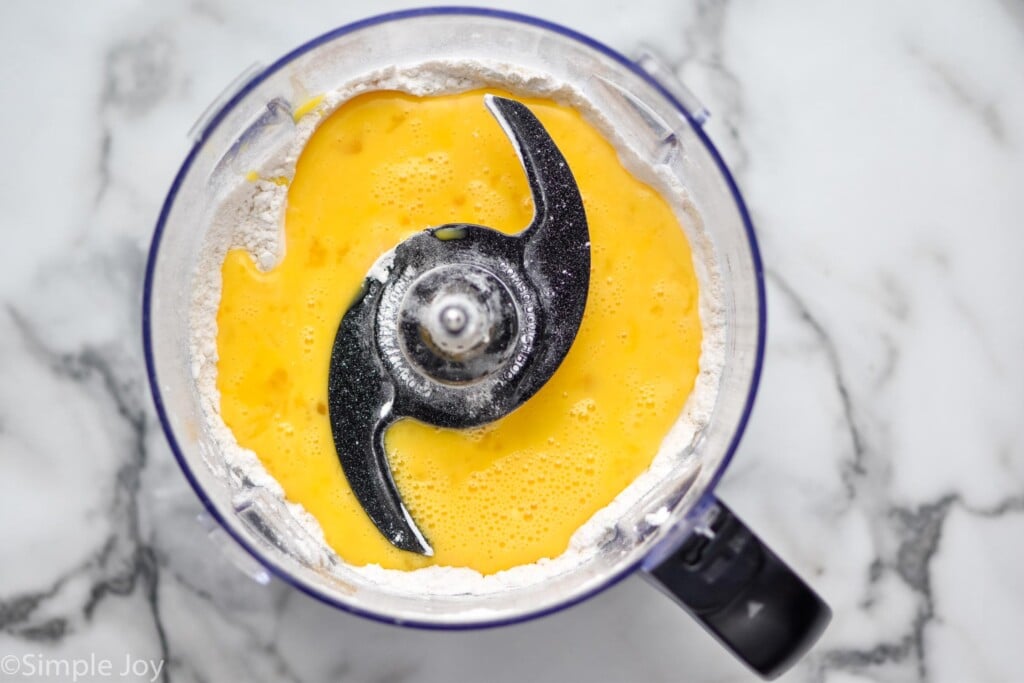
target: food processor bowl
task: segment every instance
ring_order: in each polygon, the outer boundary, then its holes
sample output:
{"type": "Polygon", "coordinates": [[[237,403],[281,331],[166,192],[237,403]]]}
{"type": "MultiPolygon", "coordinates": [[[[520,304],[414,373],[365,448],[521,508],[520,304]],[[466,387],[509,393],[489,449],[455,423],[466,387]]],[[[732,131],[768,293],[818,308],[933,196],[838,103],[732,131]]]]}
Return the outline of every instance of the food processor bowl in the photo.
{"type": "Polygon", "coordinates": [[[635,62],[577,32],[535,18],[483,9],[436,8],[393,13],[350,24],[315,38],[266,67],[252,68],[199,122],[193,132],[194,144],[171,186],[153,237],[145,279],[143,325],[145,354],[155,405],[173,452],[199,497],[228,533],[262,565],[289,584],[333,606],[382,621],[413,626],[458,629],[507,624],[557,611],[605,589],[638,569],[662,585],[722,641],[762,675],[776,675],[815,640],[828,620],[828,608],[712,494],[734,453],[750,413],[763,360],[765,337],[765,296],[761,264],[750,218],[734,181],[701,126],[707,114],[650,54],[635,62]],[[302,558],[307,534],[280,500],[228,470],[208,431],[193,372],[189,323],[193,278],[216,205],[241,181],[246,171],[281,152],[294,139],[294,110],[310,98],[377,70],[440,60],[460,60],[513,65],[569,85],[584,95],[643,165],[674,177],[698,210],[690,218],[703,224],[698,242],[690,235],[696,259],[716,263],[724,323],[724,363],[710,420],[694,440],[674,453],[670,471],[621,515],[590,557],[569,572],[486,594],[426,595],[398,590],[370,580],[340,562],[326,570],[302,558]]]}

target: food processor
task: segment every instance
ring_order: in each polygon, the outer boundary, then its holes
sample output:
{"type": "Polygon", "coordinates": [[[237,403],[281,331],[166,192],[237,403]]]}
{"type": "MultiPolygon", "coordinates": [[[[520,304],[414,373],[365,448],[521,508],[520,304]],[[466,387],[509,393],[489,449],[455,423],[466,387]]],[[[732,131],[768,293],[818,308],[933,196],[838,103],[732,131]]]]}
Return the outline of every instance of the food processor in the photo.
{"type": "MultiPolygon", "coordinates": [[[[213,517],[262,566],[291,585],[335,607],[384,622],[428,628],[463,629],[510,624],[564,609],[638,571],[664,590],[755,672],[770,679],[785,670],[814,643],[831,617],[827,605],[721,502],[713,491],[735,451],[752,408],[765,348],[765,298],[761,263],[750,219],[733,179],[701,126],[707,115],[690,93],[649,53],[632,60],[577,32],[532,17],[486,9],[430,8],[388,14],[347,25],[311,40],[268,66],[251,68],[207,111],[193,130],[194,144],[172,184],[158,221],[148,259],[144,291],[143,334],[148,374],[159,418],[182,470],[213,517]],[[567,84],[584,96],[641,164],[674,178],[695,208],[686,215],[701,228],[693,249],[696,262],[715,263],[725,327],[724,363],[709,421],[690,442],[679,447],[666,474],[623,511],[589,556],[569,571],[487,593],[424,594],[372,580],[339,561],[326,568],[308,559],[309,534],[280,500],[226,464],[208,430],[193,372],[189,323],[191,286],[215,208],[249,170],[280,153],[295,137],[297,109],[312,97],[379,70],[449,60],[514,66],[567,84]]],[[[557,152],[525,107],[505,98],[490,98],[487,103],[515,146],[529,178],[538,216],[520,235],[499,244],[480,226],[440,226],[394,259],[401,265],[421,261],[436,277],[405,281],[396,302],[417,295],[425,304],[409,308],[381,303],[398,285],[368,277],[365,306],[353,305],[339,326],[331,372],[331,418],[338,450],[360,454],[344,467],[350,482],[362,476],[368,483],[360,499],[369,516],[395,545],[429,555],[429,547],[393,491],[388,492],[382,450],[374,445],[390,410],[456,428],[492,419],[513,410],[544,382],[571,344],[586,296],[586,283],[549,268],[552,253],[563,252],[568,274],[589,272],[585,220],[570,178],[558,174],[557,152]],[[525,363],[506,387],[489,392],[470,420],[466,392],[441,389],[418,395],[394,383],[392,397],[364,392],[353,378],[375,372],[381,377],[400,375],[367,346],[370,337],[401,347],[421,375],[443,379],[442,386],[473,386],[514,356],[525,363]],[[486,320],[506,345],[487,344],[472,363],[464,361],[476,319],[486,320]],[[513,262],[522,270],[523,289],[490,283],[486,276],[513,262]],[[527,328],[543,343],[517,346],[527,328]],[[533,323],[518,315],[527,308],[541,311],[533,323]],[[432,329],[432,335],[404,335],[406,329],[432,329]],[[547,207],[548,194],[560,200],[547,207]],[[429,336],[433,346],[418,347],[429,336]]]]}

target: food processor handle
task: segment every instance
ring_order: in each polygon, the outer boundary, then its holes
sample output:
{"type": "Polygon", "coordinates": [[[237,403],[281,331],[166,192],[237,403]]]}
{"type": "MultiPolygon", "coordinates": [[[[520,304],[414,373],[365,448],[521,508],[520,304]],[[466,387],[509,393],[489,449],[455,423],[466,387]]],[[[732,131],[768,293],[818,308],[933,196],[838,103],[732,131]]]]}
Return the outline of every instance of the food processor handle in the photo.
{"type": "Polygon", "coordinates": [[[781,674],[811,648],[831,620],[831,609],[803,580],[772,551],[722,502],[714,500],[704,513],[703,520],[681,546],[647,571],[655,580],[725,646],[763,678],[772,679],[781,674]]]}

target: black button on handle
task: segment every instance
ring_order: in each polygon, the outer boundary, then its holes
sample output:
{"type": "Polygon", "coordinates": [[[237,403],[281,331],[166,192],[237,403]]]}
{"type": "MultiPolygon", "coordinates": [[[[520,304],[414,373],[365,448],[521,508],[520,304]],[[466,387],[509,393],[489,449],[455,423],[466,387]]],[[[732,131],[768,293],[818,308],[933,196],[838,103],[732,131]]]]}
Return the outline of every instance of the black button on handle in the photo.
{"type": "Polygon", "coordinates": [[[773,679],[785,671],[809,650],[823,632],[831,617],[831,609],[806,583],[773,552],[723,503],[715,501],[705,514],[705,526],[696,530],[678,549],[650,571],[651,575],[718,640],[764,679],[773,679]]]}

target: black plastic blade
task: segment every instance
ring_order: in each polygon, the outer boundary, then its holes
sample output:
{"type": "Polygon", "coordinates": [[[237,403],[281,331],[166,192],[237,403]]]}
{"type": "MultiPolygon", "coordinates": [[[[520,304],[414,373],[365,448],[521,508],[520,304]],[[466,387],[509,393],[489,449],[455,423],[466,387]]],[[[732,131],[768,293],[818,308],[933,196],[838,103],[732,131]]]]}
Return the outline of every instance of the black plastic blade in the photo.
{"type": "Polygon", "coordinates": [[[537,392],[560,366],[579,330],[588,294],[590,270],[590,240],[582,198],[567,162],[539,120],[524,104],[508,99],[486,95],[486,104],[515,146],[526,173],[536,209],[533,222],[518,235],[507,235],[482,225],[452,224],[414,235],[396,247],[386,283],[367,277],[363,291],[342,319],[332,350],[328,392],[333,439],[345,474],[357,499],[382,534],[397,548],[432,556],[432,549],[405,508],[392,477],[382,440],[386,426],[399,417],[411,417],[438,426],[465,427],[487,423],[507,415],[537,392]],[[435,267],[451,266],[481,269],[501,277],[517,308],[519,334],[505,364],[477,382],[460,386],[425,375],[410,364],[397,338],[398,314],[415,279],[435,267]]]}
{"type": "Polygon", "coordinates": [[[431,556],[433,550],[413,521],[400,496],[392,477],[383,443],[384,430],[393,419],[391,412],[395,390],[379,359],[374,331],[375,315],[383,285],[375,279],[367,278],[362,293],[344,316],[334,341],[328,379],[328,395],[329,413],[334,443],[344,473],[354,494],[373,523],[392,544],[401,549],[431,556]]]}

